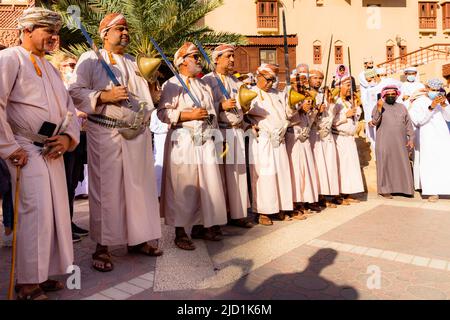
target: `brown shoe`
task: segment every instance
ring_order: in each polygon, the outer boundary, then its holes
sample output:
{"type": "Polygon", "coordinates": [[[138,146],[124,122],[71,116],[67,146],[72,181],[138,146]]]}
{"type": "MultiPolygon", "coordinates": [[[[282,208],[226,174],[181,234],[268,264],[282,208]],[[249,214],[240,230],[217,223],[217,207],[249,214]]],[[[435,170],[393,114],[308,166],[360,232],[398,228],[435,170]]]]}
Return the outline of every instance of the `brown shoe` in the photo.
{"type": "Polygon", "coordinates": [[[252,222],[245,218],[240,218],[242,219],[231,219],[228,224],[234,226],[244,228],[250,228],[254,227],[254,224],[252,222]]]}
{"type": "Polygon", "coordinates": [[[346,200],[350,203],[358,203],[362,202],[358,199],[353,198],[350,197],[343,199],[346,200]]]}
{"type": "Polygon", "coordinates": [[[282,221],[290,221],[291,219],[288,215],[283,212],[279,212],[279,213],[273,215],[275,219],[282,221]]]}
{"type": "Polygon", "coordinates": [[[196,247],[195,246],[193,242],[187,236],[182,236],[176,237],[174,241],[176,246],[184,250],[195,250],[196,247]]]}
{"type": "Polygon", "coordinates": [[[332,202],[327,200],[325,203],[326,207],[329,208],[337,208],[337,205],[332,202]]]}
{"type": "Polygon", "coordinates": [[[385,193],[387,194],[381,194],[379,195],[386,199],[393,199],[393,196],[389,193],[385,193]]]}
{"type": "Polygon", "coordinates": [[[303,211],[299,210],[295,210],[297,211],[293,211],[291,215],[291,218],[297,220],[306,220],[307,218],[306,214],[303,211]]]}
{"type": "Polygon", "coordinates": [[[318,213],[322,211],[322,208],[316,203],[306,203],[305,208],[306,208],[314,212],[318,213]]]}
{"type": "Polygon", "coordinates": [[[259,213],[258,222],[258,223],[265,226],[269,226],[273,225],[273,221],[272,220],[268,215],[260,214],[259,213]]]}
{"type": "Polygon", "coordinates": [[[433,196],[429,196],[428,199],[429,202],[433,202],[433,203],[438,201],[439,200],[439,196],[437,195],[431,195],[433,196]]]}

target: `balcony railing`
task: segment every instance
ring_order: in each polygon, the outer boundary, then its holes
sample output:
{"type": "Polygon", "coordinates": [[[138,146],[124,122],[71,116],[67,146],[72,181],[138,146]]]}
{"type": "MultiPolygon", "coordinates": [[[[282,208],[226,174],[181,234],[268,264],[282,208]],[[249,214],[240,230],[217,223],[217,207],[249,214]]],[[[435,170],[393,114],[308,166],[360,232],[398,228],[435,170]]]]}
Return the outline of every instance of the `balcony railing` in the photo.
{"type": "Polygon", "coordinates": [[[278,16],[258,16],[258,28],[273,28],[277,29],[278,27],[278,16]]]}
{"type": "Polygon", "coordinates": [[[435,17],[419,17],[419,28],[422,29],[436,29],[437,25],[436,22],[437,18],[435,17]]]}
{"type": "Polygon", "coordinates": [[[450,60],[450,44],[434,44],[409,53],[405,55],[396,58],[392,60],[386,61],[377,66],[386,68],[388,74],[394,74],[409,66],[417,66],[426,64],[435,60],[450,60]]]}

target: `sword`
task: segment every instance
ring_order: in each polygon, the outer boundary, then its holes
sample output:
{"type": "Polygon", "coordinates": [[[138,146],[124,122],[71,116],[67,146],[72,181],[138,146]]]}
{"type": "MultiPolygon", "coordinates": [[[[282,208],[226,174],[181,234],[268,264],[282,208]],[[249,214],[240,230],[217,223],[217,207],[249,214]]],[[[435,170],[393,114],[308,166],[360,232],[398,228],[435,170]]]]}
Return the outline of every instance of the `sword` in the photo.
{"type": "MultiPolygon", "coordinates": [[[[81,22],[81,20],[75,14],[75,10],[68,14],[70,14],[77,24],[78,27],[81,31],[84,37],[88,43],[91,48],[95,53],[102,66],[106,72],[108,76],[115,86],[121,86],[121,83],[120,83],[110,67],[102,57],[98,48],[94,42],[81,22]]],[[[124,101],[131,110],[132,106],[129,99],[128,99],[124,101]]]]}
{"type": "MultiPolygon", "coordinates": [[[[195,42],[205,60],[208,64],[213,70],[213,74],[223,95],[224,95],[227,100],[231,99],[230,95],[226,89],[223,82],[222,81],[215,71],[215,65],[211,63],[211,62],[200,41],[196,40],[195,41],[195,42]]],[[[234,114],[238,116],[239,115],[237,110],[236,109],[236,108],[231,109],[231,110],[234,114]]]]}
{"type": "Polygon", "coordinates": [[[323,95],[321,105],[324,103],[325,95],[325,91],[327,84],[327,80],[328,76],[329,68],[331,53],[333,37],[333,35],[332,33],[329,45],[328,57],[327,62],[326,72],[325,76],[324,85],[323,95]]]}
{"type": "MultiPolygon", "coordinates": [[[[185,91],[189,96],[194,103],[195,106],[201,108],[201,105],[199,101],[189,89],[186,84],[173,65],[166,56],[162,50],[156,42],[152,37],[148,37],[152,43],[154,47],[159,53],[164,61],[171,71],[173,73],[180,83],[185,91]]],[[[207,118],[206,121],[208,125],[212,126],[212,120],[209,119],[211,118],[207,118]]]]}
{"type": "Polygon", "coordinates": [[[284,8],[282,12],[283,27],[283,31],[284,49],[285,66],[286,70],[285,72],[286,78],[286,87],[288,87],[291,85],[290,78],[290,68],[289,63],[288,44],[287,38],[286,21],[284,8]]]}
{"type": "MultiPolygon", "coordinates": [[[[349,68],[350,84],[351,100],[352,108],[356,109],[354,105],[354,99],[353,95],[354,95],[353,89],[353,85],[351,69],[351,62],[350,51],[350,47],[348,47],[348,54],[349,68]]],[[[356,115],[353,116],[353,120],[355,123],[356,119],[356,115]]]]}

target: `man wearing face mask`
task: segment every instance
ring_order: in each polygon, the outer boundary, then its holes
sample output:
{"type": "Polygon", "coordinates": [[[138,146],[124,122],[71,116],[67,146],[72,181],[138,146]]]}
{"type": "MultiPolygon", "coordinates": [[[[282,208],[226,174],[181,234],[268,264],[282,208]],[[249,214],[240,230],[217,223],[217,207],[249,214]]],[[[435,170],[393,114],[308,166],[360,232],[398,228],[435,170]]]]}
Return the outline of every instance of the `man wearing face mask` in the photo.
{"type": "Polygon", "coordinates": [[[100,51],[102,58],[111,68],[121,86],[115,86],[100,62],[95,52],[91,50],[81,55],[76,67],[73,81],[69,86],[70,93],[78,109],[88,114],[87,131],[88,166],[90,178],[89,183],[90,238],[98,244],[92,258],[92,267],[98,271],[103,272],[113,271],[114,265],[108,247],[127,244],[128,252],[151,256],[159,256],[163,252],[149,242],[161,238],[161,228],[152,146],[151,134],[148,126],[151,114],[154,109],[148,82],[140,75],[134,58],[124,52],[130,42],[127,22],[124,16],[118,13],[106,14],[100,23],[98,30],[104,46],[100,51]],[[129,99],[131,108],[124,102],[129,99]],[[131,124],[135,125],[136,129],[130,129],[131,124]]]}
{"type": "MultiPolygon", "coordinates": [[[[164,122],[170,125],[166,140],[163,170],[161,198],[161,211],[167,225],[175,227],[175,245],[184,250],[194,250],[195,246],[192,240],[187,235],[188,229],[192,228],[191,238],[201,238],[205,240],[218,241],[222,239],[220,231],[212,227],[227,224],[227,216],[223,185],[219,166],[217,162],[217,149],[214,143],[212,134],[218,132],[217,115],[214,105],[213,94],[209,85],[197,76],[201,71],[200,53],[195,45],[190,42],[186,42],[175,52],[174,63],[184,81],[201,106],[196,106],[175,76],[164,83],[158,109],[158,117],[164,122]]],[[[229,108],[236,102],[228,101],[221,101],[222,107],[229,108]]]]}
{"type": "Polygon", "coordinates": [[[382,89],[382,99],[378,100],[377,104],[372,113],[372,124],[377,127],[376,148],[377,186],[378,193],[382,196],[391,199],[393,193],[399,193],[407,195],[414,195],[413,181],[408,152],[412,150],[414,146],[414,132],[411,120],[407,110],[404,105],[396,102],[396,100],[400,94],[398,87],[391,85],[382,89]]]}
{"type": "Polygon", "coordinates": [[[366,79],[365,72],[368,70],[374,69],[374,62],[372,57],[365,57],[363,60],[364,70],[362,71],[361,72],[358,77],[360,84],[360,88],[366,89],[369,85],[369,83],[366,79]]]}
{"type": "Polygon", "coordinates": [[[410,111],[410,115],[413,122],[416,126],[420,128],[420,180],[422,188],[422,194],[431,196],[427,199],[432,202],[438,201],[440,195],[450,195],[450,171],[449,167],[450,159],[450,133],[448,129],[446,121],[450,121],[450,107],[448,102],[441,90],[443,87],[443,82],[439,79],[432,79],[427,82],[427,90],[426,95],[422,95],[413,102],[410,111]]]}
{"type": "Polygon", "coordinates": [[[411,97],[413,93],[421,89],[425,88],[424,84],[421,83],[418,79],[417,72],[417,68],[415,67],[409,67],[404,69],[404,73],[406,81],[404,82],[400,88],[401,94],[400,98],[404,103],[407,109],[409,108],[410,104],[409,98],[411,97]]]}

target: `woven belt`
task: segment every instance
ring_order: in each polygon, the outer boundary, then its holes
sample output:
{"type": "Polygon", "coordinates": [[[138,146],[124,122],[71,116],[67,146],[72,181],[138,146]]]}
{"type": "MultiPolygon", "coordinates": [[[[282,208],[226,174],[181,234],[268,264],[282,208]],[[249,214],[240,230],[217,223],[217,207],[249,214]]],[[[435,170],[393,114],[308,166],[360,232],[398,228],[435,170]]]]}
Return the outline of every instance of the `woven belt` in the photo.
{"type": "Polygon", "coordinates": [[[355,134],[351,134],[344,132],[336,130],[338,129],[333,128],[331,130],[332,134],[336,135],[347,136],[352,136],[355,134]]]}
{"type": "Polygon", "coordinates": [[[108,128],[130,128],[130,125],[126,122],[121,120],[108,117],[103,115],[95,114],[89,114],[88,116],[88,120],[101,126],[108,128]]]}

